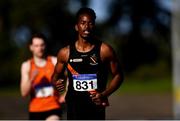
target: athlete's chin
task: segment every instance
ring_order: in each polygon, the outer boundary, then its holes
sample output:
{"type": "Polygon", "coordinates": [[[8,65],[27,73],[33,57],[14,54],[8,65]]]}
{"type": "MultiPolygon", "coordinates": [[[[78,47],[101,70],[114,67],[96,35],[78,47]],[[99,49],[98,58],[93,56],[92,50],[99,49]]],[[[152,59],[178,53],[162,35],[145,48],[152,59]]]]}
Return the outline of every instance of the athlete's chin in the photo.
{"type": "Polygon", "coordinates": [[[87,38],[91,36],[89,35],[83,35],[80,37],[85,38],[87,38]]]}
{"type": "Polygon", "coordinates": [[[44,53],[40,53],[36,55],[37,57],[42,58],[44,55],[44,53]]]}
{"type": "Polygon", "coordinates": [[[89,35],[85,36],[81,36],[82,38],[88,41],[92,40],[90,38],[92,37],[89,35]]]}

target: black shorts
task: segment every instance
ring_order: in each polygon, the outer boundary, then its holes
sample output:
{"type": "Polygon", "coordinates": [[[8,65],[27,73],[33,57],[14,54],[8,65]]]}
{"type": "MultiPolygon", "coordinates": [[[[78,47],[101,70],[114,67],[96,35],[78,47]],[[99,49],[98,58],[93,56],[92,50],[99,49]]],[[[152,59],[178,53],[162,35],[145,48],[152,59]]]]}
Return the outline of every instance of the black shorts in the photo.
{"type": "Polygon", "coordinates": [[[56,115],[60,117],[61,117],[62,113],[62,110],[60,109],[56,109],[52,110],[43,112],[29,112],[29,120],[44,120],[51,115],[56,115]]]}
{"type": "Polygon", "coordinates": [[[67,107],[67,120],[105,120],[105,107],[103,106],[98,106],[90,100],[86,100],[81,98],[81,100],[76,98],[73,99],[75,100],[72,100],[66,101],[67,107]]]}

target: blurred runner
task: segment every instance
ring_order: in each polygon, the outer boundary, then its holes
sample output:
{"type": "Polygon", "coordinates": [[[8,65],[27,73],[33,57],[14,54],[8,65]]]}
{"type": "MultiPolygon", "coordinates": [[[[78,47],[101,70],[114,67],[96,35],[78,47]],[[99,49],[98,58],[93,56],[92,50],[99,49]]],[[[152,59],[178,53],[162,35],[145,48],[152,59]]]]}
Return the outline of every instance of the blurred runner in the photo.
{"type": "Polygon", "coordinates": [[[51,83],[51,77],[53,73],[54,69],[54,65],[56,64],[57,60],[57,58],[53,56],[47,56],[45,52],[46,48],[46,40],[45,35],[37,33],[39,34],[34,34],[31,39],[29,48],[32,53],[32,58],[22,63],[21,68],[21,84],[20,82],[21,95],[24,97],[30,95],[29,112],[29,119],[32,120],[59,120],[61,119],[61,115],[62,113],[60,103],[64,103],[64,96],[59,96],[58,92],[54,90],[54,89],[51,83]]]}
{"type": "Polygon", "coordinates": [[[77,31],[78,37],[76,41],[66,47],[62,48],[59,52],[56,66],[52,78],[54,85],[59,91],[63,91],[65,86],[64,87],[64,82],[60,81],[59,82],[59,78],[63,79],[64,71],[67,67],[69,82],[68,89],[66,97],[67,109],[67,119],[76,120],[105,120],[105,108],[109,105],[108,101],[108,97],[115,91],[119,88],[123,80],[123,76],[121,72],[121,69],[119,65],[118,60],[112,47],[109,45],[101,41],[95,37],[93,33],[95,25],[95,21],[96,17],[95,12],[90,8],[82,8],[77,12],[76,19],[75,30],[77,31]],[[108,75],[109,71],[112,74],[112,78],[107,86],[108,79],[108,75]]]}

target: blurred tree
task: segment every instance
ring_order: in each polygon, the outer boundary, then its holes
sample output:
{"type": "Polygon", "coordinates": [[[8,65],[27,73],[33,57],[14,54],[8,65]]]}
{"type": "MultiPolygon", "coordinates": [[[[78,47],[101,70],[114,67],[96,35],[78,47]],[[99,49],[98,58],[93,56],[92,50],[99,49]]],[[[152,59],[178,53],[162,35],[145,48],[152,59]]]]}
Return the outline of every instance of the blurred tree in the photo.
{"type": "Polygon", "coordinates": [[[127,16],[126,23],[124,23],[125,29],[129,28],[128,33],[124,34],[122,34],[120,30],[121,28],[116,29],[111,32],[115,33],[113,35],[117,42],[116,42],[115,46],[118,46],[118,52],[120,55],[124,65],[124,67],[127,72],[131,72],[141,65],[146,64],[156,63],[159,59],[166,59],[170,65],[170,60],[171,56],[170,51],[170,21],[171,15],[170,11],[164,10],[166,9],[161,8],[157,1],[158,0],[135,0],[137,1],[129,0],[116,0],[112,6],[111,7],[111,16],[109,20],[107,22],[107,29],[110,28],[117,28],[117,26],[121,20],[122,20],[124,15],[127,16]],[[159,13],[164,14],[163,18],[159,19],[159,17],[158,19],[159,13]],[[161,46],[167,47],[166,52],[163,52],[166,50],[161,46]],[[167,20],[166,24],[164,24],[164,20],[163,19],[167,20]],[[162,54],[166,53],[166,55],[162,54]]]}
{"type": "MultiPolygon", "coordinates": [[[[91,1],[89,0],[42,0],[0,0],[0,52],[1,56],[0,63],[1,68],[0,73],[0,81],[8,84],[7,80],[11,80],[15,82],[19,79],[20,66],[21,62],[30,57],[30,53],[28,53],[27,41],[29,40],[31,34],[35,32],[42,32],[49,38],[48,45],[48,49],[50,54],[56,55],[59,49],[66,45],[71,41],[75,40],[74,19],[74,15],[79,8],[83,6],[89,6],[91,1]],[[68,8],[69,4],[72,4],[73,9],[68,8]]],[[[96,33],[104,40],[111,44],[116,50],[122,62],[124,68],[127,73],[132,72],[140,66],[144,64],[148,64],[155,63],[160,60],[165,60],[169,65],[170,59],[170,21],[171,13],[162,7],[160,5],[157,1],[161,0],[135,0],[137,1],[129,0],[112,0],[112,2],[109,2],[108,15],[109,15],[108,19],[100,23],[97,23],[97,29],[96,33]]]]}
{"type": "Polygon", "coordinates": [[[14,60],[15,56],[18,53],[14,52],[13,51],[17,48],[11,42],[9,38],[9,34],[10,26],[11,26],[10,19],[9,15],[11,10],[11,4],[9,0],[1,0],[0,3],[0,57],[1,55],[0,64],[0,68],[1,66],[0,72],[0,76],[1,86],[3,86],[3,84],[9,84],[13,82],[15,76],[16,77],[17,77],[14,73],[15,68],[14,67],[14,63],[11,61],[14,60]]]}

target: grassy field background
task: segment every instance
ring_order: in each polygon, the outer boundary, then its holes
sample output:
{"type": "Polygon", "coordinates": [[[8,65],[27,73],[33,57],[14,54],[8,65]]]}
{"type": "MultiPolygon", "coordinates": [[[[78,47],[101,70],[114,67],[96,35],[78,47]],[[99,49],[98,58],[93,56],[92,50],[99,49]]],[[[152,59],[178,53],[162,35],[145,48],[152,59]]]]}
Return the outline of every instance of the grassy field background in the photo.
{"type": "MultiPolygon", "coordinates": [[[[172,93],[172,88],[173,88],[172,84],[173,84],[172,80],[169,76],[169,78],[157,79],[151,79],[147,80],[135,79],[129,78],[125,79],[121,86],[115,93],[119,94],[126,93],[137,94],[141,94],[152,93],[150,94],[157,93],[172,93]]],[[[15,97],[20,95],[20,91],[19,86],[17,83],[16,85],[6,86],[0,88],[0,96],[15,96],[15,97]]]]}
{"type": "MultiPolygon", "coordinates": [[[[107,119],[173,119],[172,108],[173,104],[172,89],[172,80],[169,78],[149,80],[143,80],[127,78],[123,83],[119,89],[111,96],[109,97],[110,103],[111,104],[107,109],[107,119]]],[[[15,85],[15,86],[8,87],[4,87],[0,89],[0,119],[8,120],[15,119],[19,120],[20,119],[28,119],[28,102],[29,98],[22,98],[20,95],[19,85],[15,85]]],[[[64,120],[66,115],[64,111],[64,120]]]]}

